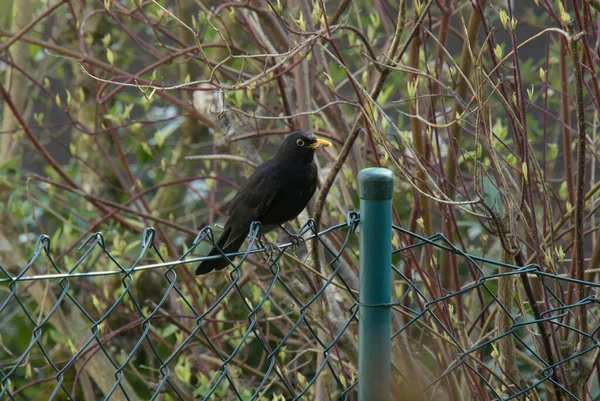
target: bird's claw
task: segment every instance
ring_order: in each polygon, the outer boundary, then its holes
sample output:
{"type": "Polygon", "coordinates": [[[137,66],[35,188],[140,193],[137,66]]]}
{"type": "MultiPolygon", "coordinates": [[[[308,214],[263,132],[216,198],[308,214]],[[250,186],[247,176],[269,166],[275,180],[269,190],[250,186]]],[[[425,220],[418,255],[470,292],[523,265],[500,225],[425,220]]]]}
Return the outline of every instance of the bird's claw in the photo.
{"type": "Polygon", "coordinates": [[[259,244],[260,242],[261,247],[265,249],[265,252],[261,254],[263,258],[266,262],[270,262],[272,260],[274,252],[276,252],[280,251],[280,249],[278,245],[272,243],[269,241],[264,237],[261,238],[263,239],[259,239],[259,244]]]}
{"type": "Polygon", "coordinates": [[[305,239],[300,235],[292,232],[287,229],[286,229],[284,225],[279,226],[285,231],[292,245],[292,251],[296,250],[299,244],[305,242],[305,239]]]}
{"type": "Polygon", "coordinates": [[[296,234],[288,233],[289,239],[292,245],[292,251],[295,251],[300,244],[305,242],[305,240],[302,235],[296,234]]]}

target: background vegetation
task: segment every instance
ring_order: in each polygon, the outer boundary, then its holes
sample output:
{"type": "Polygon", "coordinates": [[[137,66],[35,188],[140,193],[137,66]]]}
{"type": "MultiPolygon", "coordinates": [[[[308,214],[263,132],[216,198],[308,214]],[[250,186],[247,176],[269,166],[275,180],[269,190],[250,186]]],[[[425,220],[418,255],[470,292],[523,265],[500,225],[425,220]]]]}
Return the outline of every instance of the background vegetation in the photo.
{"type": "MultiPolygon", "coordinates": [[[[55,267],[41,256],[26,274],[115,270],[115,263],[98,248],[80,264],[78,246],[93,233],[102,230],[106,246],[124,267],[139,256],[144,227],[155,228],[157,249],[138,262],[174,261],[187,250],[202,227],[224,221],[227,206],[243,179],[293,130],[306,129],[332,141],[334,146],[319,154],[321,188],[307,209],[292,225],[296,229],[311,216],[321,229],[346,221],[348,211],[358,209],[356,174],[366,166],[384,166],[396,172],[394,218],[397,225],[426,237],[440,232],[461,250],[520,267],[535,262],[542,272],[576,280],[596,281],[600,257],[598,214],[600,23],[597,0],[470,1],[444,0],[251,0],[247,1],[163,0],[2,0],[0,22],[0,206],[0,263],[7,276],[21,274],[33,254],[39,234],[49,234],[55,267]]],[[[440,302],[417,324],[396,338],[394,362],[405,375],[396,376],[395,396],[420,390],[450,369],[450,374],[422,393],[443,400],[490,399],[519,393],[547,373],[538,355],[549,365],[577,356],[553,371],[551,379],[527,392],[529,399],[600,398],[600,380],[593,337],[600,321],[589,286],[524,275],[502,277],[489,283],[498,301],[485,291],[468,291],[440,302]],[[585,307],[572,307],[551,322],[522,326],[525,345],[511,335],[466,356],[462,353],[511,328],[510,311],[518,323],[549,317],[543,312],[584,301],[585,307]],[[468,362],[451,370],[457,360],[468,362]]],[[[192,305],[166,293],[170,282],[159,268],[135,274],[131,290],[102,323],[99,338],[107,353],[93,348],[65,371],[65,385],[77,399],[100,399],[112,389],[115,369],[108,361],[134,356],[124,370],[123,385],[132,400],[149,398],[163,378],[150,345],[155,344],[160,355],[170,355],[198,325],[190,308],[204,312],[232,281],[226,273],[196,279],[190,264],[175,267],[177,286],[192,305]],[[145,327],[133,300],[147,313],[159,309],[145,343],[133,349],[145,327]]],[[[17,399],[48,399],[56,384],[48,357],[61,369],[90,336],[90,318],[73,305],[76,299],[96,320],[110,309],[128,284],[113,276],[71,280],[70,299],[62,299],[58,280],[0,285],[0,357],[3,375],[19,364],[8,385],[17,399]],[[38,348],[25,360],[18,360],[37,334],[46,345],[47,357],[38,348]]],[[[424,308],[414,289],[434,300],[478,282],[482,272],[454,254],[427,249],[395,255],[395,291],[405,307],[424,308]]],[[[276,345],[303,312],[329,342],[341,329],[353,300],[350,290],[328,292],[306,311],[293,306],[283,288],[274,288],[258,321],[266,337],[276,345]]],[[[203,397],[215,384],[223,363],[201,338],[192,338],[169,364],[173,380],[159,396],[167,399],[203,397]]],[[[204,325],[206,335],[225,356],[235,348],[249,323],[243,297],[233,293],[209,313],[204,325]]],[[[300,325],[278,359],[292,387],[304,389],[324,357],[307,326],[300,325]]],[[[298,251],[304,265],[290,252],[282,261],[282,277],[296,293],[314,294],[330,274],[326,251],[314,258],[312,243],[298,251]]],[[[334,365],[311,386],[304,399],[338,399],[341,391],[329,375],[336,371],[346,385],[356,378],[356,323],[351,323],[347,340],[335,346],[334,365]]],[[[230,375],[244,398],[249,399],[268,366],[263,349],[249,342],[230,375]]],[[[265,295],[273,275],[258,256],[241,269],[241,281],[254,303],[265,295]]],[[[340,272],[353,291],[357,288],[357,241],[353,236],[340,272]]],[[[276,380],[260,395],[265,399],[291,398],[276,380]]],[[[228,381],[221,382],[213,399],[237,399],[228,381]]],[[[415,238],[395,232],[394,248],[410,245],[415,238]]],[[[396,330],[410,321],[410,315],[397,307],[396,330]]],[[[339,250],[345,233],[335,232],[326,238],[339,250]]],[[[210,245],[202,242],[189,257],[204,255],[210,245]]],[[[504,273],[510,269],[487,266],[486,274],[504,273]]],[[[126,399],[120,388],[111,399],[126,399]]],[[[69,398],[63,387],[58,397],[69,398]]]]}

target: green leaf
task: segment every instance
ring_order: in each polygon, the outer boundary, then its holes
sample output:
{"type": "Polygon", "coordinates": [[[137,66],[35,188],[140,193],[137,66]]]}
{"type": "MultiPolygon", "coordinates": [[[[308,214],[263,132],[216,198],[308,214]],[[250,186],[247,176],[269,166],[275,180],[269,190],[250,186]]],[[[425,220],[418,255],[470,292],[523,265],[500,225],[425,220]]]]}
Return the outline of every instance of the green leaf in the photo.
{"type": "Polygon", "coordinates": [[[0,171],[3,172],[15,172],[18,165],[20,161],[20,157],[16,156],[6,161],[4,164],[0,165],[0,171]]]}
{"type": "Polygon", "coordinates": [[[172,335],[173,334],[175,334],[179,329],[176,325],[172,324],[169,324],[162,332],[162,338],[165,339],[172,335]]]}
{"type": "Polygon", "coordinates": [[[163,145],[166,138],[162,129],[159,129],[159,130],[155,132],[154,137],[155,140],[158,148],[162,148],[163,145]]]}
{"type": "Polygon", "coordinates": [[[44,113],[34,113],[34,118],[38,125],[42,125],[44,117],[44,113]]]}
{"type": "Polygon", "coordinates": [[[114,57],[113,53],[110,48],[107,48],[106,51],[107,59],[110,65],[113,66],[114,64],[114,57]]]}
{"type": "Polygon", "coordinates": [[[82,87],[78,87],[76,92],[78,97],[78,99],[82,104],[85,100],[85,93],[82,87]]]}
{"type": "Polygon", "coordinates": [[[108,47],[111,43],[111,35],[112,34],[108,33],[102,38],[102,42],[105,48],[109,48],[108,47]]]}
{"type": "Polygon", "coordinates": [[[324,83],[332,92],[335,92],[335,87],[334,87],[332,79],[330,75],[324,72],[323,74],[326,76],[324,83]]]}
{"type": "Polygon", "coordinates": [[[30,45],[29,46],[29,50],[30,56],[32,59],[36,57],[40,51],[41,49],[41,47],[37,45],[33,44],[32,44],[30,45]]]}
{"type": "Polygon", "coordinates": [[[128,242],[128,243],[123,251],[124,254],[128,253],[128,252],[137,247],[141,244],[141,239],[140,241],[139,239],[132,242],[128,242]]]}
{"type": "Polygon", "coordinates": [[[152,150],[151,149],[147,142],[142,142],[141,145],[142,148],[148,155],[153,156],[152,150]]]}
{"type": "Polygon", "coordinates": [[[192,375],[190,366],[189,361],[187,358],[181,358],[179,362],[175,367],[175,371],[176,375],[183,383],[188,384],[190,383],[190,380],[192,375]]]}
{"type": "Polygon", "coordinates": [[[131,110],[132,110],[135,105],[136,104],[131,103],[124,107],[124,109],[122,115],[125,120],[128,120],[130,117],[131,110]]]}

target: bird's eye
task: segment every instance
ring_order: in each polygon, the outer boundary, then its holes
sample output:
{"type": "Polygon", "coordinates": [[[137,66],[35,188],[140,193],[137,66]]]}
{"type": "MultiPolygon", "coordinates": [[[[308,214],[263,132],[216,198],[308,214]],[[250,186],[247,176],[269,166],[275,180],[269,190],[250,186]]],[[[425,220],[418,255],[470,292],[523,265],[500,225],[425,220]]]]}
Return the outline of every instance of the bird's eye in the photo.
{"type": "Polygon", "coordinates": [[[296,144],[297,146],[302,147],[305,145],[304,141],[301,139],[297,139],[296,144]]]}

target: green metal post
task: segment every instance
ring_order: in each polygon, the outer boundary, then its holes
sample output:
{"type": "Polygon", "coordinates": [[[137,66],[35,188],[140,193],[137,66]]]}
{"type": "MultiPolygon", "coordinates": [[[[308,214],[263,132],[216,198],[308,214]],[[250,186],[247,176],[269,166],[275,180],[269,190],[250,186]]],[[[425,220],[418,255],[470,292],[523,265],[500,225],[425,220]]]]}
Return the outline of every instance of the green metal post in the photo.
{"type": "Polygon", "coordinates": [[[358,174],[360,202],[360,262],[359,351],[358,384],[359,401],[389,401],[391,386],[390,352],[391,344],[391,312],[390,308],[392,284],[391,276],[392,206],[394,187],[394,175],[392,171],[382,168],[366,168],[358,174]]]}

